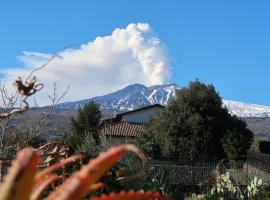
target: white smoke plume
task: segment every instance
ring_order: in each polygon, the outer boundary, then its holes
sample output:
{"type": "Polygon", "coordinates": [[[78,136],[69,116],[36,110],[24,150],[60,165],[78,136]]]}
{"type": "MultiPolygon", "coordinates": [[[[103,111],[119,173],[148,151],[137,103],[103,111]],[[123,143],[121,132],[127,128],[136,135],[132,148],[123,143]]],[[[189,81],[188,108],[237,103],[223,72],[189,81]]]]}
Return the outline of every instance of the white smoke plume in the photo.
{"type": "MultiPolygon", "coordinates": [[[[35,74],[40,82],[44,83],[46,87],[41,94],[37,96],[37,101],[44,105],[49,102],[43,98],[45,93],[50,93],[54,81],[56,81],[58,86],[58,90],[63,91],[66,86],[70,84],[70,89],[65,99],[67,101],[89,98],[98,95],[102,95],[108,93],[132,83],[139,83],[147,85],[161,84],[170,82],[171,78],[171,68],[168,53],[165,46],[155,34],[148,23],[140,23],[136,24],[130,24],[124,29],[116,28],[110,36],[97,37],[94,41],[82,45],[77,49],[69,49],[61,53],[45,68],[39,71],[35,74]]],[[[15,79],[18,76],[26,77],[31,71],[48,60],[53,55],[35,52],[24,51],[18,58],[24,64],[25,68],[6,68],[3,72],[8,83],[15,79]]]]}

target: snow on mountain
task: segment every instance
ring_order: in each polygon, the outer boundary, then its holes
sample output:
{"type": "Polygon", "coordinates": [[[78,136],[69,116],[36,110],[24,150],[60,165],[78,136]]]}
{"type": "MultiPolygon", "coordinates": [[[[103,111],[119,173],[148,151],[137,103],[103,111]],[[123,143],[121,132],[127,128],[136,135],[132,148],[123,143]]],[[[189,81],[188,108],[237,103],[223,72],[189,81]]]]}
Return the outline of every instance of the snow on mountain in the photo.
{"type": "MultiPolygon", "coordinates": [[[[180,88],[176,84],[172,84],[158,85],[147,87],[143,85],[139,84],[132,84],[122,89],[112,93],[106,95],[78,101],[59,104],[57,106],[58,108],[67,109],[76,109],[88,102],[92,100],[100,104],[101,109],[103,110],[120,112],[132,110],[141,107],[156,104],[166,105],[171,99],[175,97],[176,90],[180,88]]],[[[223,105],[228,108],[229,112],[239,117],[270,117],[270,107],[252,104],[245,103],[229,100],[223,100],[223,105]]]]}
{"type": "Polygon", "coordinates": [[[223,105],[226,106],[230,113],[240,117],[270,117],[270,107],[268,106],[264,106],[253,104],[240,102],[229,100],[223,100],[223,105]]]}
{"type": "Polygon", "coordinates": [[[170,99],[174,98],[176,89],[178,88],[177,85],[173,84],[158,85],[147,87],[143,85],[139,84],[132,84],[122,89],[112,93],[106,95],[78,101],[59,104],[57,106],[58,108],[67,109],[74,109],[78,108],[88,102],[92,100],[100,104],[101,110],[110,110],[118,112],[126,111],[135,109],[141,107],[156,104],[166,105],[170,99]]]}

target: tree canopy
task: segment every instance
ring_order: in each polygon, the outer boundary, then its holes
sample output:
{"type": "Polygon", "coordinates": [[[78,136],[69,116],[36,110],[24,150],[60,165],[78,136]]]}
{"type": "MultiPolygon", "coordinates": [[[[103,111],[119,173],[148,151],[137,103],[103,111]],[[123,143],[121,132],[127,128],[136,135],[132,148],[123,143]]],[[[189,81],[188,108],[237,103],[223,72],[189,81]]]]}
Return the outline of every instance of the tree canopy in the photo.
{"type": "Polygon", "coordinates": [[[177,159],[182,153],[189,157],[191,160],[199,156],[205,156],[218,159],[226,157],[236,157],[244,153],[249,147],[253,138],[253,133],[246,128],[246,123],[235,116],[230,115],[227,109],[222,106],[222,99],[215,89],[213,85],[207,85],[197,80],[190,83],[188,86],[181,89],[176,92],[176,97],[161,111],[159,115],[150,122],[136,142],[143,148],[149,152],[160,153],[167,157],[172,157],[177,159]]]}
{"type": "Polygon", "coordinates": [[[92,101],[90,103],[86,104],[83,108],[79,108],[78,113],[76,118],[72,117],[71,121],[70,130],[67,135],[66,142],[73,150],[77,150],[80,146],[84,144],[85,140],[85,138],[92,138],[95,145],[99,145],[101,141],[100,140],[100,128],[101,112],[99,108],[99,107],[100,106],[92,101]]]}

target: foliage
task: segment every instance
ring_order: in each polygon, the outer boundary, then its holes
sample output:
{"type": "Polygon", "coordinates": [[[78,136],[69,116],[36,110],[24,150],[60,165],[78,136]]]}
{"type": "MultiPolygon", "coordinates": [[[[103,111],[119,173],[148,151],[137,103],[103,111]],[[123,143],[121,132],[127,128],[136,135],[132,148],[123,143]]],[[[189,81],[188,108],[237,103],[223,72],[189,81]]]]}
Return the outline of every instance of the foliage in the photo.
{"type": "Polygon", "coordinates": [[[143,132],[136,142],[138,144],[144,149],[149,152],[160,152],[167,157],[173,157],[177,160],[181,153],[187,155],[190,159],[194,159],[199,156],[206,156],[219,159],[232,154],[235,156],[242,154],[249,147],[253,137],[252,133],[246,128],[246,124],[236,117],[229,114],[227,109],[222,106],[222,99],[216,91],[213,85],[207,85],[197,80],[193,82],[190,82],[189,86],[181,89],[176,92],[176,98],[171,101],[168,105],[157,117],[152,120],[147,128],[143,132]],[[234,138],[234,142],[229,142],[230,138],[234,138]]]}
{"type": "Polygon", "coordinates": [[[260,152],[260,143],[261,141],[257,139],[254,139],[250,147],[250,150],[257,152],[260,152]]]}
{"type": "MultiPolygon", "coordinates": [[[[228,158],[235,158],[238,156],[243,155],[245,154],[245,150],[248,149],[248,145],[245,140],[245,138],[242,139],[241,136],[238,131],[236,130],[238,129],[234,129],[232,130],[228,130],[222,139],[222,145],[225,152],[228,158]]],[[[244,136],[244,135],[242,136],[243,138],[244,136]]]]}
{"type": "Polygon", "coordinates": [[[270,154],[270,141],[260,141],[259,144],[259,150],[261,153],[270,154]]]}
{"type": "Polygon", "coordinates": [[[11,137],[14,142],[19,144],[19,146],[24,147],[29,145],[35,148],[37,148],[41,146],[46,143],[46,140],[39,135],[33,135],[29,132],[26,130],[18,129],[14,129],[12,133],[9,137],[11,137]]]}
{"type": "Polygon", "coordinates": [[[269,200],[270,195],[270,191],[269,188],[270,190],[269,186],[265,186],[261,187],[260,191],[257,193],[255,199],[258,200],[269,200]]]}
{"type": "Polygon", "coordinates": [[[158,172],[152,175],[154,176],[146,176],[146,177],[143,183],[142,188],[143,190],[152,191],[157,191],[164,195],[169,195],[173,197],[175,199],[183,199],[184,195],[184,186],[185,185],[172,183],[172,182],[170,179],[170,173],[168,168],[163,168],[163,169],[156,171],[158,172]]]}
{"type": "Polygon", "coordinates": [[[92,157],[96,157],[99,153],[108,149],[109,145],[108,141],[107,140],[105,135],[104,134],[100,134],[99,139],[99,144],[97,144],[93,136],[94,135],[87,134],[84,138],[84,142],[82,144],[78,145],[77,150],[78,152],[82,152],[86,153],[90,156],[92,157]]]}
{"type": "Polygon", "coordinates": [[[149,183],[148,181],[148,185],[150,182],[153,191],[159,191],[163,194],[168,195],[170,192],[170,187],[169,183],[168,176],[169,175],[167,170],[163,169],[165,170],[161,170],[156,174],[155,175],[149,183]]]}
{"type": "Polygon", "coordinates": [[[86,104],[83,108],[79,108],[77,117],[76,118],[72,117],[70,130],[66,136],[66,144],[71,148],[76,151],[77,151],[80,146],[82,146],[85,141],[85,137],[87,137],[91,136],[90,139],[92,136],[95,145],[99,145],[101,141],[100,140],[100,128],[101,112],[98,105],[92,101],[90,103],[86,104]]]}
{"type": "Polygon", "coordinates": [[[237,191],[238,189],[240,192],[240,198],[243,198],[243,194],[242,196],[241,191],[233,182],[233,179],[231,177],[229,172],[224,173],[226,174],[218,174],[218,176],[216,178],[216,183],[211,190],[209,196],[213,198],[214,197],[220,197],[225,195],[223,194],[230,193],[235,194],[237,191]]]}
{"type": "Polygon", "coordinates": [[[207,193],[203,194],[198,194],[200,195],[193,194],[192,197],[186,198],[186,200],[188,199],[199,200],[199,199],[204,200],[212,200],[227,199],[242,200],[247,198],[251,200],[256,199],[261,199],[257,197],[262,194],[262,183],[263,185],[262,179],[258,179],[256,176],[251,180],[250,185],[249,185],[245,187],[241,187],[235,184],[229,172],[224,173],[226,174],[218,174],[216,178],[216,182],[215,184],[207,193]]]}
{"type": "Polygon", "coordinates": [[[250,198],[255,197],[258,193],[262,185],[262,179],[259,179],[255,176],[253,180],[251,181],[250,185],[247,186],[248,193],[248,197],[250,198]]]}
{"type": "MultiPolygon", "coordinates": [[[[52,173],[58,169],[77,160],[82,158],[82,155],[76,155],[69,158],[42,170],[43,171],[38,171],[40,156],[38,153],[29,148],[27,148],[20,151],[9,172],[9,173],[5,178],[0,188],[0,199],[3,200],[15,199],[26,200],[35,200],[40,198],[46,188],[54,182],[63,178],[52,173]]],[[[101,176],[128,151],[134,151],[141,159],[145,159],[143,155],[134,145],[122,145],[110,149],[106,152],[101,154],[96,158],[85,165],[77,172],[68,178],[63,180],[59,185],[50,192],[46,198],[48,200],[69,200],[84,199],[90,191],[94,191],[105,186],[99,180],[101,176]]],[[[148,200],[168,200],[172,198],[168,196],[163,196],[158,193],[138,191],[140,192],[128,191],[130,192],[113,193],[103,196],[97,197],[93,197],[90,199],[99,200],[133,200],[137,199],[148,200]]]]}

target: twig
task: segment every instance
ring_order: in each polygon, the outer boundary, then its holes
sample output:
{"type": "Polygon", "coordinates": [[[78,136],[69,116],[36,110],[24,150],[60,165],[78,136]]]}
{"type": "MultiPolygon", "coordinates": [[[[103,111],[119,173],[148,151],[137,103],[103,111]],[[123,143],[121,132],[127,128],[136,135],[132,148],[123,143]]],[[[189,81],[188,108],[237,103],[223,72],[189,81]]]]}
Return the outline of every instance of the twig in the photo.
{"type": "MultiPolygon", "coordinates": [[[[6,111],[8,112],[0,113],[0,119],[3,119],[8,117],[17,113],[21,113],[25,112],[29,110],[29,105],[27,101],[27,98],[32,95],[41,90],[44,86],[42,83],[36,84],[37,81],[35,76],[33,76],[34,73],[44,68],[62,52],[66,50],[69,47],[65,47],[63,50],[55,54],[48,59],[45,63],[31,71],[24,83],[20,77],[15,81],[15,86],[17,87],[17,91],[23,98],[24,107],[16,108],[6,111]]],[[[5,100],[4,99],[3,103],[6,104],[5,100]]],[[[1,88],[1,92],[3,92],[2,90],[1,88]]],[[[3,93],[6,94],[6,92],[3,93]]],[[[7,107],[7,105],[4,106],[7,107]]]]}
{"type": "Polygon", "coordinates": [[[27,83],[28,81],[36,71],[38,71],[44,68],[45,67],[57,57],[59,56],[59,54],[65,51],[72,46],[73,46],[75,45],[70,45],[63,48],[63,49],[50,57],[45,63],[40,66],[36,68],[32,71],[30,73],[26,79],[25,82],[27,83]]]}
{"type": "Polygon", "coordinates": [[[69,89],[69,85],[59,98],[57,98],[56,87],[56,82],[54,82],[54,85],[53,96],[48,95],[48,96],[50,99],[52,103],[52,104],[49,111],[46,112],[43,118],[37,126],[35,130],[33,131],[32,135],[36,135],[42,127],[49,116],[50,116],[54,109],[55,105],[59,103],[65,96],[67,93],[69,89]]]}

